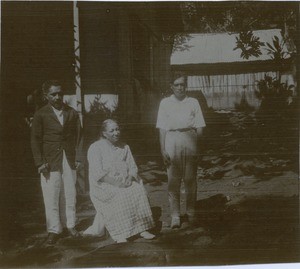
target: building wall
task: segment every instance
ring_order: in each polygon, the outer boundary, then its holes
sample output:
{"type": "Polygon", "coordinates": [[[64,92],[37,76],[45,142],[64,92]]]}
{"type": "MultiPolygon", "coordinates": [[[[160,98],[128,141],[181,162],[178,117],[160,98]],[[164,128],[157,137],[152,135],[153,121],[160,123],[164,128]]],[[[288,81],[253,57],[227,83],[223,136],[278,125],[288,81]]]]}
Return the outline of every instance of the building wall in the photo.
{"type": "Polygon", "coordinates": [[[143,4],[136,5],[128,4],[121,5],[117,3],[80,3],[79,8],[80,20],[81,68],[82,90],[84,95],[89,94],[110,94],[118,94],[119,111],[123,121],[127,123],[142,123],[153,124],[156,116],[157,104],[159,101],[161,92],[164,92],[168,84],[169,69],[170,46],[165,44],[162,39],[162,34],[159,30],[159,26],[155,19],[155,12],[150,8],[144,8],[143,4]]]}
{"type": "Polygon", "coordinates": [[[118,9],[106,3],[94,3],[81,3],[79,6],[79,19],[80,41],[80,50],[81,74],[82,88],[85,94],[96,93],[102,92],[107,93],[114,91],[114,82],[118,77],[119,73],[118,62],[119,53],[118,52],[118,9]]]}

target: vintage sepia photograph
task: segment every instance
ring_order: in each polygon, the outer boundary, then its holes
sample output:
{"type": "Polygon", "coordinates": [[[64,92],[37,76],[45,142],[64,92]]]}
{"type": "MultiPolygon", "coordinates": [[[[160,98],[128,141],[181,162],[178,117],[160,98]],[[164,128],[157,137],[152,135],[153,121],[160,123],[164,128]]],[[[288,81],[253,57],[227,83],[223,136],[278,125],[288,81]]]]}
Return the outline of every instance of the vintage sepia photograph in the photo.
{"type": "Polygon", "coordinates": [[[0,144],[0,268],[73,268],[203,266],[300,264],[299,182],[299,98],[300,2],[296,1],[9,1],[1,0],[0,5],[1,37],[0,144]]]}

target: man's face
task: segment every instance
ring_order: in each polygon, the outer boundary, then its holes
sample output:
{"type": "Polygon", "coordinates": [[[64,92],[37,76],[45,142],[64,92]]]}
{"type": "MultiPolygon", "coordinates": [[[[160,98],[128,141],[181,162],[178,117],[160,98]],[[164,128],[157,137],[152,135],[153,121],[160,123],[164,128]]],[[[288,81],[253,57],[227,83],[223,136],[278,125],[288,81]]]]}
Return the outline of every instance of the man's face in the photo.
{"type": "Polygon", "coordinates": [[[186,82],[184,77],[180,77],[176,79],[171,86],[171,88],[175,96],[178,100],[183,100],[186,96],[186,82]]]}
{"type": "Polygon", "coordinates": [[[49,103],[55,108],[59,110],[62,108],[63,104],[63,93],[61,87],[62,86],[51,86],[48,91],[48,92],[45,96],[49,103]]]}

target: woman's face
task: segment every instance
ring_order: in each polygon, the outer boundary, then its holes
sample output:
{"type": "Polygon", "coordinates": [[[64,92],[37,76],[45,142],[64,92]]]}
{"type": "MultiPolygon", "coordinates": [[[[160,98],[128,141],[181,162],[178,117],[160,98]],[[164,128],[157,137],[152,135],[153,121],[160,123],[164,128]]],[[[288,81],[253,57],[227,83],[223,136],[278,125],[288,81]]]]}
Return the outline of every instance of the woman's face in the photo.
{"type": "Polygon", "coordinates": [[[112,121],[108,123],[107,124],[106,128],[103,132],[103,136],[107,139],[112,143],[114,144],[119,141],[120,135],[120,131],[119,127],[117,123],[113,121],[112,121]]]}
{"type": "Polygon", "coordinates": [[[186,83],[185,76],[184,78],[183,76],[176,79],[171,86],[171,88],[175,96],[178,100],[183,100],[186,96],[186,83]]]}

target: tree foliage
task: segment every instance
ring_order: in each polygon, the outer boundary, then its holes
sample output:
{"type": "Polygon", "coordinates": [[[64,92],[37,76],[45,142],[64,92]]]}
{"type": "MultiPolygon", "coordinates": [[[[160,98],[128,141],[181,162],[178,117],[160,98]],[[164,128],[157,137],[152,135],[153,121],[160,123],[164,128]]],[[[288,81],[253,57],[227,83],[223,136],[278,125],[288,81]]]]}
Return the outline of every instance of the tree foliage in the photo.
{"type": "Polygon", "coordinates": [[[259,41],[260,40],[259,37],[255,36],[254,36],[252,31],[249,31],[245,32],[240,32],[238,37],[236,37],[236,42],[237,46],[232,50],[241,49],[241,57],[247,59],[252,56],[258,57],[259,56],[262,54],[260,47],[264,45],[264,43],[259,41]]]}
{"type": "Polygon", "coordinates": [[[241,48],[243,57],[248,58],[251,54],[259,56],[261,43],[258,39],[251,34],[253,30],[274,29],[283,29],[283,34],[286,39],[286,44],[290,51],[295,51],[295,41],[297,38],[297,18],[298,4],[295,2],[267,2],[263,1],[259,2],[244,1],[226,2],[180,2],[180,6],[182,18],[182,22],[184,26],[184,32],[180,38],[178,35],[173,35],[174,41],[174,49],[190,49],[183,45],[186,41],[185,36],[190,33],[222,33],[227,32],[240,34],[239,40],[237,40],[237,48],[241,48]]]}
{"type": "Polygon", "coordinates": [[[181,5],[182,17],[186,32],[200,32],[204,33],[221,32],[238,32],[272,28],[284,28],[284,24],[295,29],[296,21],[297,4],[290,2],[286,3],[278,2],[261,2],[239,1],[235,2],[183,2],[181,5]]]}
{"type": "Polygon", "coordinates": [[[283,40],[280,42],[278,37],[276,36],[274,36],[272,42],[273,40],[273,44],[272,45],[269,43],[268,42],[266,43],[268,54],[272,56],[270,57],[277,62],[280,62],[287,57],[289,53],[283,50],[283,47],[285,43],[285,41],[283,40]]]}

